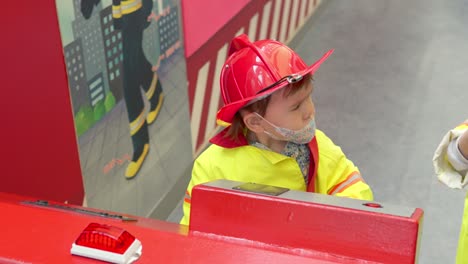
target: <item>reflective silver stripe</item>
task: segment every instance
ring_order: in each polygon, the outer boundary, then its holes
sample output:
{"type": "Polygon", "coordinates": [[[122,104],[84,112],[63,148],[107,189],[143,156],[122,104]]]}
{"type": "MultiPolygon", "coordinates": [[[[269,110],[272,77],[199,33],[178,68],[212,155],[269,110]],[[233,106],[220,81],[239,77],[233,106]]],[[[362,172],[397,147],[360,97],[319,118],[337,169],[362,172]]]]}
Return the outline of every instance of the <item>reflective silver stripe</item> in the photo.
{"type": "Polygon", "coordinates": [[[120,5],[118,6],[112,6],[112,14],[113,18],[120,18],[122,17],[122,13],[120,5]]]}
{"type": "Polygon", "coordinates": [[[150,89],[146,92],[147,99],[150,100],[153,96],[156,89],[156,85],[158,78],[156,74],[154,74],[153,77],[152,81],[150,85],[150,89]]]}
{"type": "Polygon", "coordinates": [[[122,1],[120,6],[112,6],[112,13],[114,18],[119,18],[123,15],[131,13],[140,8],[141,8],[142,4],[142,0],[130,0],[126,1],[122,1]]]}
{"type": "Polygon", "coordinates": [[[134,120],[130,123],[130,133],[132,136],[139,131],[139,130],[145,121],[146,123],[145,110],[144,108],[143,110],[139,116],[134,120]]]}
{"type": "Polygon", "coordinates": [[[331,195],[335,195],[333,194],[339,193],[348,187],[349,184],[358,179],[361,179],[361,175],[360,174],[356,172],[349,178],[345,181],[339,184],[337,188],[331,193],[329,194],[331,195]]]}
{"type": "Polygon", "coordinates": [[[185,193],[184,200],[186,199],[191,200],[191,196],[189,194],[185,193]]]}
{"type": "Polygon", "coordinates": [[[142,5],[142,0],[130,0],[128,1],[122,1],[121,4],[121,9],[123,14],[127,14],[132,12],[135,10],[139,9],[142,5]]]}

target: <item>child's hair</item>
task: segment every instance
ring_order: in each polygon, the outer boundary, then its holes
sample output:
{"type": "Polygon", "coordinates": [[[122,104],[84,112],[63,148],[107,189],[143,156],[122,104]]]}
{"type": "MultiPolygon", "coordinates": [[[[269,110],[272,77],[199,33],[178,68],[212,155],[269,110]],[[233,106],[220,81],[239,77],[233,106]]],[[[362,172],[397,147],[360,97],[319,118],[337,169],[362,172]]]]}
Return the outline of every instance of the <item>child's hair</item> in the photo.
{"type": "MultiPolygon", "coordinates": [[[[241,110],[246,110],[249,112],[255,112],[262,116],[264,116],[270,100],[271,94],[269,96],[246,106],[239,110],[235,115],[232,121],[231,125],[225,135],[225,137],[232,139],[230,140],[238,141],[238,137],[239,133],[243,132],[245,128],[246,128],[242,117],[240,113],[241,110]]],[[[313,81],[313,76],[310,74],[308,74],[303,77],[303,79],[297,82],[288,85],[284,88],[279,90],[280,91],[284,90],[283,96],[286,98],[292,95],[305,88],[308,82],[313,81]]]]}

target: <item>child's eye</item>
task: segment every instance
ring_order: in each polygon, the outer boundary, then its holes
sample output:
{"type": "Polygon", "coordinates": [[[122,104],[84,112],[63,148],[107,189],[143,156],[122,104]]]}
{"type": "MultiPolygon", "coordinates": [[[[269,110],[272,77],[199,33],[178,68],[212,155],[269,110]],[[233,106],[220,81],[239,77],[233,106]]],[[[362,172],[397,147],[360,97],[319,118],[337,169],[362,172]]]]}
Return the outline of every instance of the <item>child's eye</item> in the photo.
{"type": "Polygon", "coordinates": [[[298,110],[300,106],[300,104],[298,104],[292,108],[293,112],[295,110],[298,110]]]}

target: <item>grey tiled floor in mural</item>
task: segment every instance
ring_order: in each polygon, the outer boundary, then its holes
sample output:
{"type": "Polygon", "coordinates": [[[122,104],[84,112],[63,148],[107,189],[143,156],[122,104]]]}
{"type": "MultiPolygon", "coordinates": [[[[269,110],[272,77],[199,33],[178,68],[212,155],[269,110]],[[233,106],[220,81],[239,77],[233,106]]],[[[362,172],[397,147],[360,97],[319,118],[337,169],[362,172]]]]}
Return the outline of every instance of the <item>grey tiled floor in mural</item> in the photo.
{"type": "MultiPolygon", "coordinates": [[[[359,167],[364,177],[373,189],[376,201],[422,208],[425,212],[420,252],[419,263],[444,264],[454,263],[462,214],[465,191],[448,189],[435,179],[431,163],[433,152],[445,132],[453,126],[466,119],[468,114],[468,13],[468,1],[456,0],[451,1],[429,0],[396,1],[374,0],[326,0],[290,44],[309,64],[333,47],[335,52],[316,74],[316,89],[314,93],[317,116],[317,125],[329,135],[359,167]]],[[[169,218],[176,222],[182,215],[179,206],[169,218]]]]}
{"type": "MultiPolygon", "coordinates": [[[[119,102],[114,109],[92,128],[79,138],[80,158],[83,171],[87,202],[88,206],[97,208],[143,216],[150,216],[181,176],[186,174],[186,168],[177,164],[191,164],[192,159],[188,107],[185,65],[181,48],[174,55],[162,63],[158,73],[164,90],[165,100],[157,120],[149,126],[150,140],[150,151],[138,175],[133,180],[125,180],[124,172],[128,163],[127,159],[132,157],[132,149],[126,107],[123,101],[119,102]],[[105,172],[106,164],[110,169],[105,172]],[[109,166],[114,159],[114,166],[109,166]],[[124,160],[119,164],[118,160],[124,160]]],[[[180,187],[180,198],[185,190],[180,187]]]]}

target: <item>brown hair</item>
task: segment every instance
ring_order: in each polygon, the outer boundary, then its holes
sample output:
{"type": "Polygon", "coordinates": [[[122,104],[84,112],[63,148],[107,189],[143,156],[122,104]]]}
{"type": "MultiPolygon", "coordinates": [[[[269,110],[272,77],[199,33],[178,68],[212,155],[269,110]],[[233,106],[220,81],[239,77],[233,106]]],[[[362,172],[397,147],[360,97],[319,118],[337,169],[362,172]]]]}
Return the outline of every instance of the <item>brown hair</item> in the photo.
{"type": "MultiPolygon", "coordinates": [[[[246,127],[243,121],[243,119],[240,113],[241,110],[246,110],[249,112],[256,112],[262,116],[264,116],[270,100],[272,93],[269,96],[246,106],[241,109],[237,111],[232,121],[231,125],[225,135],[225,137],[229,138],[237,142],[239,133],[243,132],[246,127]]],[[[313,76],[310,74],[308,74],[303,77],[303,79],[295,83],[287,85],[284,89],[283,97],[286,98],[296,93],[302,89],[304,89],[309,81],[313,81],[313,76]]]]}

